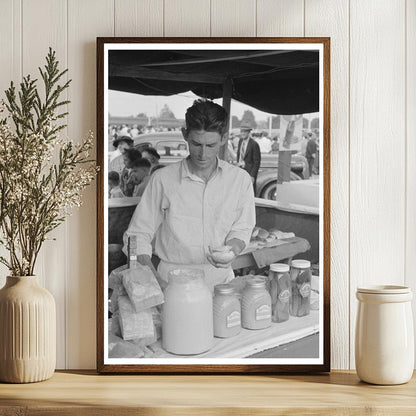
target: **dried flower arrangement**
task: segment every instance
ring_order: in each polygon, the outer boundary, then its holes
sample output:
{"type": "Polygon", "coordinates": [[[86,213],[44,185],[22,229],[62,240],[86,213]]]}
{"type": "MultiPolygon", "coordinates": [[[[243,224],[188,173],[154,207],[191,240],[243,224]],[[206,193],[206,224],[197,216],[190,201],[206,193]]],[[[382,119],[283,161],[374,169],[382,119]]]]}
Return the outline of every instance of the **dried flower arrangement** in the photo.
{"type": "Polygon", "coordinates": [[[49,49],[44,70],[39,69],[44,85],[44,95],[39,93],[36,79],[31,79],[30,75],[23,78],[18,92],[12,82],[6,93],[7,102],[2,102],[0,106],[0,243],[9,251],[10,259],[0,256],[0,262],[7,266],[12,276],[31,276],[40,250],[49,233],[61,224],[70,213],[72,207],[81,205],[81,193],[94,179],[97,169],[95,161],[90,158],[90,151],[93,145],[92,133],[79,144],[60,138],[59,132],[67,126],[58,122],[69,113],[60,110],[70,101],[60,99],[61,94],[69,87],[70,80],[61,85],[60,81],[67,70],[61,71],[54,51],[49,49]]]}

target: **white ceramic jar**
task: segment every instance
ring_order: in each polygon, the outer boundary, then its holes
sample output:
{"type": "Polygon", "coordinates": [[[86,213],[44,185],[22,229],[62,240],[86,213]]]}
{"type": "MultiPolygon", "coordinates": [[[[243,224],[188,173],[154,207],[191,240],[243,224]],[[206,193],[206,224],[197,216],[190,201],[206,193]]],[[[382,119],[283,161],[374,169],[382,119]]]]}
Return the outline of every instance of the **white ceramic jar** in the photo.
{"type": "Polygon", "coordinates": [[[356,295],[359,302],[356,328],[355,351],[355,361],[357,374],[361,380],[368,383],[384,385],[400,384],[408,382],[412,376],[414,365],[414,335],[411,302],[413,296],[410,288],[402,286],[374,286],[366,288],[358,288],[356,295]]]}
{"type": "Polygon", "coordinates": [[[165,350],[174,354],[185,355],[199,354],[208,351],[213,345],[214,340],[213,311],[213,306],[212,293],[208,287],[204,282],[204,274],[202,270],[196,269],[176,269],[168,273],[168,285],[164,293],[165,300],[163,305],[162,318],[162,345],[165,350]]]}

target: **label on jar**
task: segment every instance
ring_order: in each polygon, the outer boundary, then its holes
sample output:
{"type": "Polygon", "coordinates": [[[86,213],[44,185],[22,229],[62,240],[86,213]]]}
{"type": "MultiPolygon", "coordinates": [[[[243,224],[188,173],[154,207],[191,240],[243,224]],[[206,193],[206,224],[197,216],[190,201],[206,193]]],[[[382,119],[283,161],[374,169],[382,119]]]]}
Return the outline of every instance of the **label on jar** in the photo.
{"type": "Polygon", "coordinates": [[[300,292],[301,296],[305,298],[306,297],[310,296],[311,288],[311,287],[310,283],[306,282],[302,284],[299,289],[299,294],[300,292]]]}
{"type": "Polygon", "coordinates": [[[233,311],[231,314],[226,317],[226,327],[229,328],[242,325],[241,324],[241,316],[240,312],[236,311],[233,311]]]}
{"type": "Polygon", "coordinates": [[[284,289],[286,290],[282,290],[278,297],[280,301],[280,302],[285,303],[289,302],[290,297],[290,293],[288,289],[284,289]]]}
{"type": "Polygon", "coordinates": [[[255,314],[255,319],[258,320],[270,319],[271,317],[271,307],[268,305],[263,305],[256,309],[255,314]]]}

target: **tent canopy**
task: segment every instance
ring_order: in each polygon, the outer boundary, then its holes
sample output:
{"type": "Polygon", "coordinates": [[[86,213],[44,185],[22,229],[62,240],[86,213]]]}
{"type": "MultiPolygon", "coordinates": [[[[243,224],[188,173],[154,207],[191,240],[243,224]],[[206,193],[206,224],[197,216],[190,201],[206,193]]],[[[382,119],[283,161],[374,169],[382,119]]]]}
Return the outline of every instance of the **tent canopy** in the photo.
{"type": "Polygon", "coordinates": [[[145,95],[160,95],[167,96],[190,91],[201,97],[214,99],[223,97],[225,84],[231,82],[233,99],[272,114],[301,114],[319,111],[319,52],[314,50],[143,50],[109,50],[109,89],[145,95]]]}

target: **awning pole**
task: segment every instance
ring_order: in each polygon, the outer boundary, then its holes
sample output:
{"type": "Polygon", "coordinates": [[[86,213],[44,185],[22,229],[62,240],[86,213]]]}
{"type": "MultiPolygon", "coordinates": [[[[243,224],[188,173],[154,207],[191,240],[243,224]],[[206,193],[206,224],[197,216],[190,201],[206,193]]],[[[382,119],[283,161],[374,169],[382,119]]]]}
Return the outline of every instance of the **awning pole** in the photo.
{"type": "Polygon", "coordinates": [[[223,99],[222,104],[223,108],[227,111],[228,116],[226,134],[227,140],[223,146],[221,147],[219,157],[223,160],[227,160],[228,138],[228,132],[230,124],[231,116],[230,112],[231,108],[232,86],[232,78],[227,78],[223,84],[223,99]]]}

